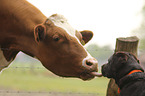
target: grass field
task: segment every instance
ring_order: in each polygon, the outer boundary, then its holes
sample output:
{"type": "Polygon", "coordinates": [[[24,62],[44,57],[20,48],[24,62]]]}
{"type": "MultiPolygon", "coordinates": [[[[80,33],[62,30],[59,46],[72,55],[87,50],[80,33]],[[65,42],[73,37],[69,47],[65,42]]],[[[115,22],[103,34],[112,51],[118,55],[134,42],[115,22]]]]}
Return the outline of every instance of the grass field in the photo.
{"type": "Polygon", "coordinates": [[[105,96],[108,82],[109,81],[108,79],[103,77],[94,79],[89,81],[83,81],[79,79],[75,78],[62,78],[55,75],[54,75],[41,66],[40,65],[42,64],[36,64],[36,66],[33,65],[33,67],[28,64],[27,65],[21,64],[21,66],[17,64],[12,64],[9,68],[4,70],[0,75],[0,88],[2,88],[10,90],[22,91],[37,92],[61,92],[68,93],[66,92],[79,93],[92,93],[99,94],[99,96],[105,96]]]}

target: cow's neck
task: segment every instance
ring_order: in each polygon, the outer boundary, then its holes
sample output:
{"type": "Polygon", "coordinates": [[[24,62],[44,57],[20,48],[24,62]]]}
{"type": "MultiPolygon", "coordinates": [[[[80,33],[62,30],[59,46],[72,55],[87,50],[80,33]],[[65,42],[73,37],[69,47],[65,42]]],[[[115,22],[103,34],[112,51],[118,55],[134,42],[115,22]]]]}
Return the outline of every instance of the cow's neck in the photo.
{"type": "Polygon", "coordinates": [[[38,54],[37,47],[38,44],[36,42],[34,38],[34,28],[37,24],[38,23],[33,24],[31,23],[33,26],[30,28],[29,26],[26,30],[28,31],[25,31],[21,30],[21,34],[17,34],[17,31],[16,34],[9,34],[9,38],[6,39],[10,39],[8,41],[3,44],[1,44],[0,57],[0,63],[1,61],[0,67],[0,71],[4,68],[8,66],[13,60],[18,52],[21,51],[33,57],[37,55],[35,54],[38,54]]]}
{"type": "Polygon", "coordinates": [[[30,4],[25,0],[22,1],[16,0],[16,2],[13,2],[13,0],[10,0],[10,2],[4,2],[6,0],[3,0],[4,5],[6,6],[1,6],[0,8],[7,10],[11,10],[9,11],[4,11],[0,10],[1,13],[0,14],[4,15],[4,17],[0,17],[1,20],[0,25],[1,30],[1,34],[4,34],[0,36],[1,39],[0,44],[1,49],[0,52],[0,60],[1,64],[0,65],[0,70],[2,69],[1,67],[5,67],[9,65],[9,64],[14,58],[19,51],[21,51],[29,55],[34,56],[37,54],[37,45],[34,38],[34,27],[39,24],[43,23],[46,19],[46,15],[45,17],[37,8],[30,4]],[[1,66],[2,65],[3,63],[3,66],[1,66]]]}
{"type": "MultiPolygon", "coordinates": [[[[27,28],[26,31],[24,31],[21,35],[20,33],[17,37],[19,38],[16,40],[16,44],[13,45],[17,48],[15,49],[21,51],[31,56],[36,56],[37,53],[38,55],[37,47],[38,45],[36,41],[35,42],[34,33],[34,28],[39,24],[40,24],[44,23],[45,19],[43,19],[39,22],[31,21],[30,27],[28,24],[28,27],[25,28],[27,28]],[[31,26],[32,25],[34,26],[31,26]]],[[[45,18],[44,16],[43,18],[45,18]]]]}
{"type": "Polygon", "coordinates": [[[46,17],[35,7],[29,3],[25,0],[8,0],[10,1],[4,0],[0,0],[1,5],[0,8],[0,34],[1,32],[0,39],[0,71],[6,67],[12,62],[16,55],[19,51],[23,51],[25,53],[29,55],[34,56],[37,54],[37,45],[34,38],[34,27],[38,24],[39,24],[43,23],[46,19],[46,17]]]}

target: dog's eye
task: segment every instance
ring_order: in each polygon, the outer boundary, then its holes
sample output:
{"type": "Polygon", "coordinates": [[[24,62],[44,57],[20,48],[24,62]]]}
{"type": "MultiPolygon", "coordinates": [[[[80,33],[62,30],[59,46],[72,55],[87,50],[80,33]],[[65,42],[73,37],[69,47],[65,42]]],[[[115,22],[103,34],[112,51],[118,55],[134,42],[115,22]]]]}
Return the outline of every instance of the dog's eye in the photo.
{"type": "Polygon", "coordinates": [[[140,61],[138,60],[137,61],[140,65],[140,61]]]}
{"type": "Polygon", "coordinates": [[[111,63],[111,61],[108,61],[108,63],[111,63]]]}

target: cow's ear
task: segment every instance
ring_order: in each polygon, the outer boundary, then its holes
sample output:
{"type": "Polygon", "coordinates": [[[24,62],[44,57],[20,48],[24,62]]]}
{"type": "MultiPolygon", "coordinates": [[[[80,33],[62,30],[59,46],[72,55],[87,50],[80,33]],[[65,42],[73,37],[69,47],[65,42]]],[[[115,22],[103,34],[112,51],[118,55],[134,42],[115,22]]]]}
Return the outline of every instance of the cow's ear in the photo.
{"type": "Polygon", "coordinates": [[[83,30],[85,31],[80,31],[81,35],[82,33],[82,38],[85,43],[85,44],[89,41],[90,41],[93,36],[93,32],[88,30],[83,30]]]}
{"type": "Polygon", "coordinates": [[[46,33],[46,29],[44,25],[37,25],[34,30],[34,35],[36,42],[38,42],[42,41],[45,37],[46,33]]]}

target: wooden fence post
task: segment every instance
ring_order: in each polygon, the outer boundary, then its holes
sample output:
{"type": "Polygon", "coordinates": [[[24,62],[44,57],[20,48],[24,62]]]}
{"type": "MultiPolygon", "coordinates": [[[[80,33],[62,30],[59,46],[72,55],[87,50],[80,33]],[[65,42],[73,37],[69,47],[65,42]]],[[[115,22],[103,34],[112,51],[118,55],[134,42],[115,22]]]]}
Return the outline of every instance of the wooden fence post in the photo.
{"type": "MultiPolygon", "coordinates": [[[[139,39],[135,36],[131,37],[123,38],[117,38],[116,41],[116,45],[115,52],[122,51],[129,52],[133,53],[136,57],[137,55],[138,43],[139,39]]],[[[118,88],[117,84],[116,84],[114,79],[110,79],[110,82],[109,82],[106,96],[119,96],[118,92],[118,88]]]]}

